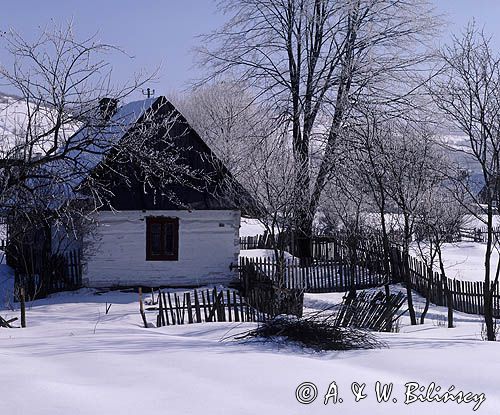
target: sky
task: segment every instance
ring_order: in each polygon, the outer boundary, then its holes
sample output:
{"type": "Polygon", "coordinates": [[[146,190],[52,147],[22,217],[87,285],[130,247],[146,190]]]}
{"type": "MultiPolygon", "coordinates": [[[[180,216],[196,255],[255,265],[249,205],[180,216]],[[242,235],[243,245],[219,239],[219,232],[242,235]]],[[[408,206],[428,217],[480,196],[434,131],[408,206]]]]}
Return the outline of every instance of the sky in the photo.
{"type": "MultiPolygon", "coordinates": [[[[122,83],[132,78],[134,73],[143,70],[150,73],[159,68],[158,81],[150,86],[157,94],[168,95],[175,91],[181,91],[187,87],[191,81],[202,73],[202,68],[197,67],[194,60],[193,48],[199,43],[198,35],[209,32],[223,24],[225,17],[218,12],[214,0],[87,0],[83,1],[69,0],[3,0],[0,12],[0,30],[5,31],[12,28],[27,38],[34,37],[39,30],[53,22],[60,24],[72,21],[78,38],[96,34],[99,40],[123,48],[132,57],[116,54],[109,56],[113,69],[113,77],[122,83]]],[[[442,41],[446,41],[452,32],[458,32],[472,17],[500,42],[500,28],[497,23],[500,19],[500,0],[432,0],[438,13],[443,14],[450,25],[443,27],[442,41]]],[[[9,57],[5,50],[0,49],[0,63],[9,62],[9,57]]]]}

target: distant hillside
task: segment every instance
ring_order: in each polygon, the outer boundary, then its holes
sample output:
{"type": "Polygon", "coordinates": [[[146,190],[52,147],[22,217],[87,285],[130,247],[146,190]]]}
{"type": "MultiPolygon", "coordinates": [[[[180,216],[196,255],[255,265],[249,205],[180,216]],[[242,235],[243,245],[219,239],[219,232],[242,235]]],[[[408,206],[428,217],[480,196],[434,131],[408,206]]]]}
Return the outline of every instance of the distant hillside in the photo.
{"type": "Polygon", "coordinates": [[[484,187],[484,180],[479,163],[474,158],[471,154],[469,141],[468,137],[459,133],[454,134],[445,134],[440,137],[443,144],[451,158],[463,168],[467,170],[469,174],[469,183],[472,191],[477,194],[484,187]]]}
{"type": "Polygon", "coordinates": [[[5,150],[10,147],[16,142],[16,138],[21,134],[21,131],[26,130],[27,110],[26,104],[16,97],[4,94],[0,92],[0,149],[5,150]]]}
{"type": "MultiPolygon", "coordinates": [[[[17,145],[23,145],[33,139],[33,137],[41,136],[51,129],[54,124],[55,118],[55,113],[52,109],[45,107],[38,107],[32,103],[28,103],[20,98],[0,92],[0,154],[5,155],[17,145]],[[31,116],[31,125],[30,122],[30,114],[31,116]]],[[[37,142],[33,147],[33,153],[41,153],[52,144],[49,142],[37,142]]],[[[76,130],[76,126],[72,128],[66,128],[66,135],[69,136],[76,130]]]]}

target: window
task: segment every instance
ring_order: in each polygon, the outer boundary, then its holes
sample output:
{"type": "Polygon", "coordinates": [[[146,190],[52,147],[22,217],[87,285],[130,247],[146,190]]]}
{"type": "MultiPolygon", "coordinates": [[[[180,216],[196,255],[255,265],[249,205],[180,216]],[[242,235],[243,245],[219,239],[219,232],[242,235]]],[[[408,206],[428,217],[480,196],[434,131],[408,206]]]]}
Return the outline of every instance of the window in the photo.
{"type": "Polygon", "coordinates": [[[146,260],[151,261],[174,261],[178,260],[178,242],[179,218],[153,217],[146,217],[146,260]]]}

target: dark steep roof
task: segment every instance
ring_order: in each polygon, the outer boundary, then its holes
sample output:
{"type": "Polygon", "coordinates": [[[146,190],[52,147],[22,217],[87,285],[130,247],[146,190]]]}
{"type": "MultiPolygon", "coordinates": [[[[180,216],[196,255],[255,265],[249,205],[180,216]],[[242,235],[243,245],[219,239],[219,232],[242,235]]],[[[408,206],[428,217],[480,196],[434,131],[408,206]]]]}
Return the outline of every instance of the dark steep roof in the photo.
{"type": "MultiPolygon", "coordinates": [[[[228,209],[240,209],[245,212],[245,205],[252,202],[252,198],[239,183],[182,115],[164,96],[126,105],[120,108],[111,121],[116,121],[116,117],[125,117],[128,123],[122,134],[103,148],[102,154],[93,156],[91,163],[94,163],[91,174],[106,178],[112,195],[109,199],[109,204],[101,209],[106,210],[154,210],[199,209],[219,210],[228,209]],[[129,133],[144,122],[149,122],[148,111],[158,116],[174,120],[168,131],[169,136],[173,138],[176,148],[182,156],[182,162],[191,169],[201,171],[206,179],[192,179],[191,182],[180,184],[175,182],[158,184],[158,188],[148,188],[140,178],[140,174],[136,174],[141,166],[129,165],[125,167],[128,171],[123,171],[124,166],[116,167],[116,170],[122,169],[121,174],[127,177],[127,184],[122,180],[112,164],[103,162],[129,133]],[[225,189],[228,183],[232,184],[231,198],[226,194],[225,189]],[[236,193],[240,197],[233,197],[236,193]]],[[[157,134],[167,133],[160,129],[157,134]]]]}

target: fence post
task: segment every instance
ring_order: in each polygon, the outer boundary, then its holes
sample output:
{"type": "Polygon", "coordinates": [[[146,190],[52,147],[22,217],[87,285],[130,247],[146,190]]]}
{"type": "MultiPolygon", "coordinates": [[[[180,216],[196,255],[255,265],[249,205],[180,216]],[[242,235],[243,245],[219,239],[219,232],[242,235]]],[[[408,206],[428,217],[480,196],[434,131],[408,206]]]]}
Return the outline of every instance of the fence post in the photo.
{"type": "Polygon", "coordinates": [[[21,327],[24,328],[26,327],[26,311],[25,296],[25,292],[24,287],[20,287],[20,297],[21,317],[21,327]]]}
{"type": "Polygon", "coordinates": [[[445,279],[444,282],[444,288],[446,297],[446,301],[448,310],[448,316],[447,314],[448,320],[448,328],[453,328],[453,297],[448,285],[447,279],[445,279]]]}
{"type": "Polygon", "coordinates": [[[148,326],[144,309],[144,306],[142,296],[142,287],[139,287],[138,291],[139,295],[140,311],[140,312],[143,322],[145,328],[148,328],[148,326]]]}

